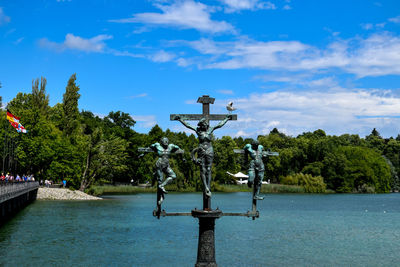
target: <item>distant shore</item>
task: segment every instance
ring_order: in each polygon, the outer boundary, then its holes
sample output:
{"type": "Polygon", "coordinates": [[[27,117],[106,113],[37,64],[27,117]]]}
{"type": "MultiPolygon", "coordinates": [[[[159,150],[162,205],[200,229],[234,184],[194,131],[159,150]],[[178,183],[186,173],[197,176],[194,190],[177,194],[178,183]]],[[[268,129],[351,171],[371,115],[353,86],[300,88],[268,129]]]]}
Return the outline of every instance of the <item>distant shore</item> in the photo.
{"type": "MultiPolygon", "coordinates": [[[[155,186],[151,187],[143,187],[127,185],[111,186],[113,185],[106,185],[102,186],[92,186],[88,191],[89,194],[97,196],[112,194],[125,194],[148,193],[154,193],[157,191],[155,186]]],[[[263,186],[262,184],[261,193],[305,193],[304,188],[300,186],[285,185],[277,184],[268,184],[263,186]]],[[[227,193],[240,192],[250,192],[253,190],[245,185],[220,185],[216,184],[212,186],[212,192],[223,192],[227,193]]],[[[178,188],[175,184],[166,186],[166,189],[169,192],[180,193],[197,192],[201,192],[201,187],[198,191],[195,187],[178,188]]]]}
{"type": "Polygon", "coordinates": [[[44,200],[100,200],[103,198],[96,197],[85,193],[78,190],[74,191],[73,191],[69,189],[61,188],[52,188],[40,187],[38,190],[37,199],[44,200]]]}

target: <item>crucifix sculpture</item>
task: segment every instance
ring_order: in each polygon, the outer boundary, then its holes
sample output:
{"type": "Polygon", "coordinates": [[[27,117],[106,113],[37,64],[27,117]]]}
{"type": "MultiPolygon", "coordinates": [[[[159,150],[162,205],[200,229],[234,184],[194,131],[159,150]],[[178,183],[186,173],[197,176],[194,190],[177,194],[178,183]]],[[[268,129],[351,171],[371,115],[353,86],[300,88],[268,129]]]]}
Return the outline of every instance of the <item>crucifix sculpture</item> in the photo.
{"type": "Polygon", "coordinates": [[[237,120],[237,115],[227,114],[210,114],[210,104],[213,104],[215,100],[207,95],[198,98],[197,102],[203,105],[203,114],[171,114],[170,119],[179,121],[186,127],[196,132],[199,140],[199,146],[192,151],[192,158],[196,164],[200,165],[200,174],[203,184],[203,210],[211,210],[211,169],[214,155],[212,143],[212,135],[213,131],[225,125],[228,120],[237,120]],[[190,125],[186,120],[199,120],[197,127],[190,125]],[[213,127],[209,125],[209,120],[216,120],[220,121],[217,125],[213,127]],[[197,154],[197,159],[194,155],[197,154]]]}
{"type": "Polygon", "coordinates": [[[220,128],[226,124],[228,120],[237,120],[237,115],[233,114],[210,114],[210,104],[213,104],[215,99],[205,95],[198,98],[197,102],[202,104],[203,110],[203,114],[171,114],[169,119],[180,121],[186,127],[196,132],[199,140],[199,146],[192,151],[192,158],[201,168],[201,177],[203,181],[203,210],[194,209],[190,212],[176,212],[172,213],[161,210],[161,206],[157,206],[157,210],[152,213],[158,218],[166,216],[192,216],[199,219],[199,224],[198,247],[196,267],[205,266],[217,266],[215,258],[215,238],[214,234],[215,224],[215,220],[223,216],[243,216],[255,218],[259,217],[258,211],[253,210],[246,213],[224,213],[218,209],[213,210],[211,207],[211,192],[210,188],[211,176],[211,169],[213,161],[213,149],[211,141],[211,137],[214,130],[220,128]],[[186,122],[189,120],[198,120],[199,124],[195,127],[186,122]],[[213,126],[208,125],[210,120],[215,120],[220,121],[217,125],[213,126]]]}

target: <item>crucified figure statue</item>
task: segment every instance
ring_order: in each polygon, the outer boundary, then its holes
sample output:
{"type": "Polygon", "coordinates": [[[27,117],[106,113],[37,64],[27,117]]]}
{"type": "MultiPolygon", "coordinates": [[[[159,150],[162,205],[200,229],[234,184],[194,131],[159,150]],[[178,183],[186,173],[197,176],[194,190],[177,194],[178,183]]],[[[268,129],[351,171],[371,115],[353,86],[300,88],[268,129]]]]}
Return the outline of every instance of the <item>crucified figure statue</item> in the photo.
{"type": "Polygon", "coordinates": [[[211,190],[210,192],[212,174],[211,173],[211,169],[213,161],[214,155],[213,147],[211,141],[212,137],[212,133],[217,129],[222,127],[226,124],[228,120],[232,119],[232,115],[227,115],[224,120],[220,121],[216,126],[210,127],[208,120],[204,118],[200,120],[196,128],[188,123],[178,115],[173,119],[179,121],[186,127],[196,132],[198,136],[199,142],[199,147],[192,151],[192,158],[194,158],[194,154],[197,153],[197,159],[194,159],[196,164],[200,165],[200,174],[204,187],[204,192],[207,197],[211,198],[211,190]]]}
{"type": "Polygon", "coordinates": [[[146,148],[139,148],[139,152],[156,152],[159,157],[156,163],[155,175],[157,179],[158,185],[158,196],[157,205],[161,205],[164,199],[164,194],[167,194],[167,192],[164,187],[171,182],[177,177],[175,173],[170,166],[169,161],[169,156],[174,153],[179,154],[183,154],[183,150],[179,148],[179,146],[173,144],[169,144],[169,141],[167,137],[162,137],[159,143],[153,143],[150,147],[146,148]]]}

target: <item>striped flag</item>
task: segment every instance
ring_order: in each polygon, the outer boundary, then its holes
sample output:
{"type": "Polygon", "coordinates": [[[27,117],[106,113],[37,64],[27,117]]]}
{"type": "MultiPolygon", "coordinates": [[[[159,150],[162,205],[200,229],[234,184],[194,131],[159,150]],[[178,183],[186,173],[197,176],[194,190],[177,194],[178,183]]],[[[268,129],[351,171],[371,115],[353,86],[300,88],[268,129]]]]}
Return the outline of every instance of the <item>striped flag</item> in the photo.
{"type": "Polygon", "coordinates": [[[20,118],[14,115],[8,110],[7,111],[7,118],[12,126],[19,132],[25,133],[28,131],[22,126],[23,125],[19,122],[20,118]]]}

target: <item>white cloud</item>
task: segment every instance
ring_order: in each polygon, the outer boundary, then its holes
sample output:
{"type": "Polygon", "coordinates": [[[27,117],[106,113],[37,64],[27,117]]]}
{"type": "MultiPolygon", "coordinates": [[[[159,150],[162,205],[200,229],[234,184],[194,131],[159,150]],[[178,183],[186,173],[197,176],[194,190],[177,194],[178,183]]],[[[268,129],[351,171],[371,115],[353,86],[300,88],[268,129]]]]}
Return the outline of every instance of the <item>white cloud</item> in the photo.
{"type": "Polygon", "coordinates": [[[383,23],[378,23],[374,24],[370,23],[362,23],[361,26],[364,30],[382,29],[385,27],[386,23],[387,22],[381,22],[383,23]]]}
{"type": "Polygon", "coordinates": [[[302,73],[278,74],[274,73],[274,74],[263,75],[255,76],[256,79],[260,79],[266,82],[278,82],[294,84],[305,84],[303,83],[314,76],[312,75],[314,74],[306,72],[308,73],[302,73]]]}
{"type": "Polygon", "coordinates": [[[243,10],[250,10],[269,9],[276,9],[276,5],[271,2],[267,1],[268,2],[257,0],[220,0],[222,3],[226,5],[225,11],[228,13],[237,12],[243,10]]]}
{"type": "Polygon", "coordinates": [[[231,90],[218,90],[217,92],[221,94],[228,95],[232,95],[235,93],[231,90]]]}
{"type": "Polygon", "coordinates": [[[196,58],[196,63],[200,68],[221,69],[236,69],[251,68],[268,70],[291,71],[315,71],[326,70],[335,68],[361,77],[368,76],[379,76],[391,74],[397,75],[400,74],[400,38],[389,33],[385,32],[370,35],[367,39],[356,38],[334,41],[325,48],[319,48],[296,41],[275,41],[261,42],[248,39],[243,39],[232,42],[218,42],[208,39],[201,39],[198,41],[186,42],[187,45],[199,52],[202,56],[196,58]]]}
{"type": "Polygon", "coordinates": [[[131,116],[136,122],[139,127],[146,128],[150,128],[157,124],[157,123],[156,119],[154,115],[135,115],[131,116]]]}
{"type": "Polygon", "coordinates": [[[260,94],[253,94],[247,97],[233,100],[237,107],[238,121],[227,125],[231,130],[235,130],[245,136],[256,136],[260,134],[266,134],[276,127],[281,131],[291,135],[297,135],[303,132],[324,129],[329,134],[359,133],[361,135],[369,134],[372,128],[377,128],[383,133],[391,134],[400,130],[400,98],[395,97],[389,92],[360,90],[347,90],[343,89],[330,89],[326,91],[314,90],[304,92],[292,91],[278,91],[260,94]]]}
{"type": "Polygon", "coordinates": [[[8,23],[11,21],[11,18],[5,14],[2,7],[0,7],[0,26],[8,23]]]}
{"type": "Polygon", "coordinates": [[[391,18],[388,19],[388,21],[395,23],[400,23],[400,14],[399,16],[391,18]]]}
{"type": "Polygon", "coordinates": [[[228,49],[219,43],[215,42],[212,40],[204,38],[201,38],[201,39],[197,41],[181,42],[188,45],[202,53],[202,54],[217,55],[225,53],[228,49]]]}
{"type": "Polygon", "coordinates": [[[286,5],[283,6],[283,10],[288,10],[292,9],[291,6],[286,4],[286,5]]]}
{"type": "Polygon", "coordinates": [[[298,61],[299,57],[309,49],[309,46],[296,41],[280,41],[260,42],[249,40],[241,40],[241,41],[230,43],[218,43],[219,48],[221,49],[221,53],[217,54],[230,59],[224,60],[220,60],[210,63],[204,67],[209,68],[230,69],[247,68],[274,69],[285,67],[286,68],[291,68],[295,67],[289,63],[292,61],[298,61]]]}
{"type": "Polygon", "coordinates": [[[374,23],[363,23],[362,22],[361,27],[366,30],[371,30],[375,28],[376,29],[382,29],[386,26],[387,22],[396,23],[400,23],[400,14],[399,16],[387,19],[387,21],[385,22],[373,24],[374,23]]]}
{"type": "Polygon", "coordinates": [[[379,23],[375,24],[375,27],[378,28],[384,28],[386,24],[384,21],[383,23],[379,23]]]}
{"type": "Polygon", "coordinates": [[[110,20],[111,22],[124,23],[141,23],[154,26],[173,27],[181,29],[195,29],[202,32],[213,33],[230,32],[234,32],[233,26],[224,21],[215,21],[210,18],[210,14],[213,10],[207,6],[199,2],[196,2],[192,0],[187,0],[185,1],[177,1],[170,5],[156,3],[155,6],[160,9],[163,13],[138,13],[133,15],[133,17],[124,19],[110,20]]]}
{"type": "Polygon", "coordinates": [[[141,98],[146,97],[149,95],[146,93],[141,93],[141,94],[129,96],[130,99],[141,98]]]}
{"type": "Polygon", "coordinates": [[[373,29],[374,25],[371,23],[363,23],[365,24],[361,24],[361,27],[366,30],[370,30],[373,29]]]}
{"type": "Polygon", "coordinates": [[[166,51],[162,50],[150,56],[150,59],[155,62],[161,62],[159,63],[168,62],[172,60],[176,57],[175,54],[164,52],[166,51]]]}
{"type": "Polygon", "coordinates": [[[114,37],[110,35],[98,35],[92,38],[87,39],[68,33],[65,38],[64,43],[58,43],[50,41],[45,38],[39,40],[39,46],[55,50],[61,52],[65,50],[74,50],[88,52],[92,52],[101,53],[105,52],[106,45],[103,41],[111,39],[114,37]]]}
{"type": "Polygon", "coordinates": [[[112,54],[116,56],[123,56],[135,58],[144,58],[145,56],[140,54],[136,54],[126,51],[120,51],[113,49],[107,49],[107,52],[112,54]]]}
{"type": "Polygon", "coordinates": [[[184,58],[178,58],[176,61],[178,66],[185,67],[186,67],[193,64],[194,63],[190,62],[192,61],[184,58]]]}
{"type": "Polygon", "coordinates": [[[183,103],[190,105],[194,105],[198,104],[196,100],[192,99],[188,100],[184,100],[186,101],[183,103]]]}
{"type": "Polygon", "coordinates": [[[252,134],[245,132],[247,131],[241,130],[240,130],[233,136],[236,137],[248,137],[252,134]]]}
{"type": "Polygon", "coordinates": [[[360,42],[360,46],[356,51],[352,51],[351,55],[347,57],[349,62],[344,68],[349,72],[354,73],[361,77],[366,76],[378,76],[390,74],[400,74],[400,38],[398,37],[387,34],[376,34],[360,42]]]}

